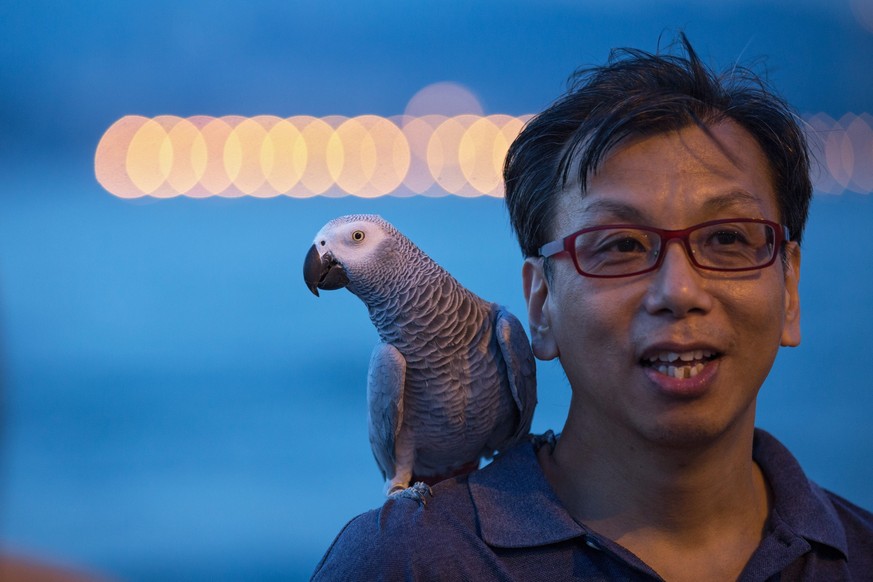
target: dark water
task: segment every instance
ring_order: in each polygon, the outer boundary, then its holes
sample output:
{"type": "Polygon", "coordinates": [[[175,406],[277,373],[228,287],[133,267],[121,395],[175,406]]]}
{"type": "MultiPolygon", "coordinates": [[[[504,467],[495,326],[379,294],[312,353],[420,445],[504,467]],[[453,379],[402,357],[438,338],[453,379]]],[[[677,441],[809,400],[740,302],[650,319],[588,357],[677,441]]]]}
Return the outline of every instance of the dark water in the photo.
{"type": "MultiPolygon", "coordinates": [[[[127,202],[108,197],[85,174],[74,171],[57,180],[41,176],[10,185],[23,190],[0,213],[0,269],[4,386],[2,542],[7,549],[48,557],[132,580],[305,579],[346,519],[380,503],[382,485],[367,443],[364,384],[368,357],[376,336],[359,301],[344,291],[311,296],[301,281],[301,262],[315,232],[329,218],[350,212],[375,211],[389,218],[474,291],[521,314],[520,262],[500,201],[479,199],[287,200],[174,200],[157,203],[127,202]]],[[[804,340],[801,348],[782,352],[760,398],[759,422],[789,445],[815,480],[861,504],[873,508],[873,427],[873,394],[867,357],[873,339],[870,294],[873,266],[869,232],[873,221],[873,199],[855,195],[816,199],[808,232],[801,284],[804,340]]],[[[540,401],[533,429],[561,428],[569,393],[557,365],[540,365],[540,401]]]]}

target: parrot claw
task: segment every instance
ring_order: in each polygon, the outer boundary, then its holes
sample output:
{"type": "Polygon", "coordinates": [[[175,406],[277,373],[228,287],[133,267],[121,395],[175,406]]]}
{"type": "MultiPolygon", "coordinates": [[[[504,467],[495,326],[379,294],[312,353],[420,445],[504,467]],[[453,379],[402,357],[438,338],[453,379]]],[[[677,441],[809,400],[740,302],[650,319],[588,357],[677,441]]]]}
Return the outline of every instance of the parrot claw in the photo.
{"type": "Polygon", "coordinates": [[[388,497],[391,499],[411,499],[419,502],[422,506],[426,506],[428,497],[434,497],[431,488],[423,482],[417,482],[411,486],[406,488],[396,485],[389,490],[388,497]]]}

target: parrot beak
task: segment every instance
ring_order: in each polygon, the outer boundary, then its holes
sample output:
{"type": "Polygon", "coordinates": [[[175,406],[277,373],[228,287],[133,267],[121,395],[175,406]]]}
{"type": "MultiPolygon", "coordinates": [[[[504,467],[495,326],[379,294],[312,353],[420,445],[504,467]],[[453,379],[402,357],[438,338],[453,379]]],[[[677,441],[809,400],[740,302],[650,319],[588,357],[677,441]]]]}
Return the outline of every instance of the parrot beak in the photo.
{"type": "Polygon", "coordinates": [[[349,283],[348,276],[340,263],[334,259],[330,252],[320,255],[314,243],[309,250],[304,261],[303,272],[304,280],[308,288],[314,295],[319,296],[318,289],[331,290],[342,288],[349,283]]]}

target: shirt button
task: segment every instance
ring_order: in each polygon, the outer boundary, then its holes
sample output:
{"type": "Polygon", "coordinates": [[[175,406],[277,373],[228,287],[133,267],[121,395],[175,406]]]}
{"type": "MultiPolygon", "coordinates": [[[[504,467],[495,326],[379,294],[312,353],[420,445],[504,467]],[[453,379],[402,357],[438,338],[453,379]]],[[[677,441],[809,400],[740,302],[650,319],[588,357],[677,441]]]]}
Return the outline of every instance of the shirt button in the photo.
{"type": "Polygon", "coordinates": [[[585,544],[589,547],[593,549],[598,551],[602,550],[601,546],[593,539],[586,536],[585,540],[585,544]]]}

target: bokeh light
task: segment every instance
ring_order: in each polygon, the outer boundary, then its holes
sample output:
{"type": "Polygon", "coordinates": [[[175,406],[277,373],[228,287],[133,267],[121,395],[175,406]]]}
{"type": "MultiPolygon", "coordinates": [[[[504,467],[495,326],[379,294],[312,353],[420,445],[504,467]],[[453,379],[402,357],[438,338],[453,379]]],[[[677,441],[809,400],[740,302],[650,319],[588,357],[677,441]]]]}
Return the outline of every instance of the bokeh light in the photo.
{"type": "Polygon", "coordinates": [[[111,126],[102,137],[95,156],[95,174],[100,184],[109,192],[121,198],[190,196],[265,197],[284,195],[303,198],[317,195],[375,197],[391,194],[417,194],[475,196],[502,196],[502,161],[513,138],[517,135],[527,117],[463,115],[454,116],[430,115],[414,118],[403,116],[393,119],[370,115],[355,117],[332,116],[323,118],[297,116],[284,119],[270,116],[209,118],[200,116],[190,118],[126,116],[111,126]]]}
{"type": "MultiPolygon", "coordinates": [[[[369,198],[384,196],[503,196],[502,167],[509,146],[531,116],[485,115],[475,95],[456,83],[436,83],[421,90],[411,99],[403,115],[387,118],[374,115],[313,117],[304,115],[282,118],[274,116],[177,117],[167,115],[150,118],[133,115],[121,118],[106,131],[96,148],[95,167],[96,178],[107,191],[121,198],[190,196],[267,197],[355,196],[369,198]]],[[[815,191],[835,195],[847,191],[862,193],[873,192],[873,115],[848,113],[837,120],[822,112],[804,118],[818,167],[814,173],[815,191]]]]}
{"type": "Polygon", "coordinates": [[[482,106],[475,94],[466,87],[458,83],[450,82],[439,82],[428,85],[417,92],[408,102],[404,112],[405,116],[414,117],[436,114],[451,117],[468,114],[480,116],[485,115],[482,106]]]}
{"type": "Polygon", "coordinates": [[[857,22],[868,32],[873,33],[873,2],[870,0],[849,0],[851,10],[857,22]]]}
{"type": "Polygon", "coordinates": [[[827,194],[839,194],[844,192],[869,193],[873,192],[873,116],[867,113],[856,115],[849,112],[837,120],[824,113],[819,113],[806,118],[807,131],[815,156],[816,167],[813,175],[815,192],[827,194]]]}

